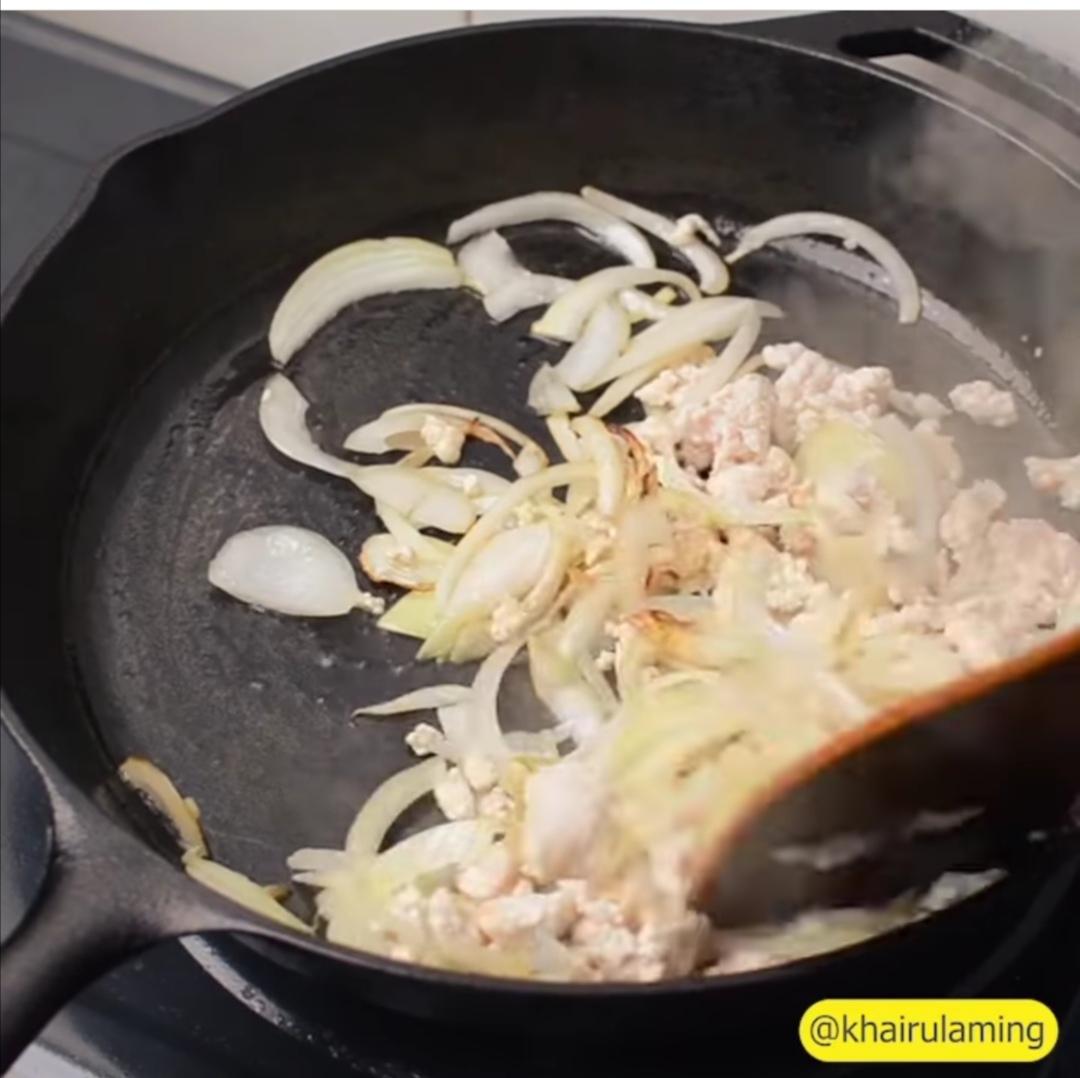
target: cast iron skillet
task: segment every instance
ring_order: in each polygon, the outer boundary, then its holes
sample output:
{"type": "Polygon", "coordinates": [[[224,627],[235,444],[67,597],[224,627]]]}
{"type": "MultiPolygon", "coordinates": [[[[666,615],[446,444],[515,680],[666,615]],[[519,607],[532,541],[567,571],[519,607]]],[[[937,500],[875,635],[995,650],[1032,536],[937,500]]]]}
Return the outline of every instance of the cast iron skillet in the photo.
{"type": "MultiPolygon", "coordinates": [[[[840,52],[850,22],[830,16],[731,31],[624,20],[535,23],[438,35],[365,51],[276,83],[123,153],[101,170],[66,223],[18,278],[4,302],[3,425],[4,720],[41,773],[54,810],[53,857],[34,911],[3,952],[3,1063],[5,1067],[69,996],[124,957],[166,936],[225,930],[339,998],[352,995],[448,1021],[595,1031],[773,1023],[823,995],[940,992],[1005,937],[1038,893],[1059,897],[1074,883],[1075,862],[1043,858],[959,908],[862,946],[758,975],[650,986],[540,986],[423,970],[298,937],[210,894],[178,873],[169,836],[114,778],[117,761],[132,753],[152,757],[199,801],[215,855],[263,880],[280,879],[289,850],[339,841],[358,803],[383,775],[407,761],[397,728],[348,722],[355,704],[447,675],[411,664],[411,646],[379,634],[361,616],[319,624],[260,615],[210,592],[204,567],[224,537],[241,528],[274,521],[308,524],[349,550],[375,525],[368,507],[350,491],[277,458],[260,440],[253,405],[269,360],[264,338],[270,312],[293,274],[314,255],[355,236],[417,233],[437,238],[456,210],[536,188],[576,190],[584,182],[744,223],[796,208],[827,208],[869,221],[900,240],[925,286],[953,305],[915,327],[897,328],[891,301],[848,277],[766,254],[739,268],[738,290],[780,299],[792,316],[781,332],[842,355],[873,355],[917,387],[940,391],[996,361],[995,342],[1022,361],[1032,392],[1017,432],[971,440],[1015,490],[1014,510],[1045,514],[1023,484],[1015,451],[1058,453],[1080,433],[1074,370],[1064,366],[1080,261],[1070,228],[1080,217],[1080,185],[1064,163],[1011,130],[852,56],[893,50],[962,59],[1067,128],[1077,122],[1068,79],[1024,75],[1031,58],[1011,47],[980,67],[967,23],[933,18],[924,32],[867,14],[840,52]],[[934,138],[948,184],[917,152],[934,138]]],[[[348,310],[306,348],[291,372],[314,403],[320,438],[333,447],[352,424],[394,402],[420,398],[467,402],[536,425],[521,409],[530,372],[547,347],[527,336],[528,315],[494,328],[468,295],[443,293],[378,299],[348,310]]],[[[540,266],[578,274],[600,263],[595,251],[557,228],[529,230],[521,249],[540,266]]]]}

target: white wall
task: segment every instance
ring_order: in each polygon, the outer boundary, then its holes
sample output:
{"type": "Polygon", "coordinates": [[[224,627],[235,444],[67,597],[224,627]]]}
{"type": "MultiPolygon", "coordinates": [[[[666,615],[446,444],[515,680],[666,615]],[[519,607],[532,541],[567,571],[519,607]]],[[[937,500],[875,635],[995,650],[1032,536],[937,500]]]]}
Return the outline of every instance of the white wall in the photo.
{"type": "MultiPolygon", "coordinates": [[[[234,84],[251,86],[325,58],[393,38],[477,23],[555,15],[624,14],[618,11],[526,12],[460,11],[92,11],[40,13],[39,17],[234,84]]],[[[1080,68],[1080,14],[1073,12],[974,11],[966,13],[1080,68]]],[[[722,23],[794,13],[792,11],[692,11],[632,12],[638,15],[722,23]]]]}

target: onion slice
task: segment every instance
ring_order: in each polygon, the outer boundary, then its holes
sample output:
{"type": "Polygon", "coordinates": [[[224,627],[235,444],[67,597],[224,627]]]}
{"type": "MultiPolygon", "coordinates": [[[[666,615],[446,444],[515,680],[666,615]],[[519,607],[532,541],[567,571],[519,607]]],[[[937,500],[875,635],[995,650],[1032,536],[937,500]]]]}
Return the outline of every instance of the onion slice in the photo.
{"type": "Polygon", "coordinates": [[[211,584],[245,603],[293,616],[325,617],[340,616],[371,599],[359,590],[352,567],[347,557],[322,536],[307,529],[283,525],[270,525],[243,531],[229,538],[211,561],[207,575],[211,584]]]}
{"type": "Polygon", "coordinates": [[[752,351],[760,334],[762,323],[761,313],[756,306],[750,306],[741,324],[715,359],[709,362],[697,380],[688,387],[680,401],[680,411],[685,415],[699,407],[731,380],[752,351]]]}
{"type": "Polygon", "coordinates": [[[276,309],[269,331],[269,347],[275,363],[281,367],[326,323],[349,304],[375,295],[412,290],[457,288],[462,284],[462,276],[450,250],[421,239],[395,237],[391,238],[360,240],[335,249],[311,264],[292,284],[276,309]]]}
{"type": "Polygon", "coordinates": [[[458,544],[450,558],[436,589],[436,596],[439,607],[444,608],[456,588],[464,570],[479,551],[504,525],[510,514],[526,501],[542,492],[595,476],[595,466],[590,463],[567,463],[552,466],[537,474],[520,479],[509,488],[486,514],[480,518],[458,544]]]}
{"type": "Polygon", "coordinates": [[[530,383],[527,398],[527,405],[540,415],[565,414],[580,411],[580,405],[571,390],[561,378],[556,369],[545,363],[539,367],[530,383]]]}
{"type": "Polygon", "coordinates": [[[900,323],[914,323],[920,315],[921,301],[919,286],[913,271],[895,246],[881,234],[868,226],[850,218],[823,212],[798,212],[777,216],[750,228],[743,233],[735,250],[726,257],[729,265],[772,241],[806,235],[828,235],[842,240],[847,245],[860,246],[879,262],[891,279],[898,303],[900,323]]]}
{"type": "Polygon", "coordinates": [[[336,457],[322,449],[316,444],[307,425],[306,416],[310,406],[308,401],[290,379],[276,372],[267,378],[260,398],[258,418],[263,434],[276,450],[297,463],[355,482],[360,470],[360,466],[336,457]]]}
{"type": "Polygon", "coordinates": [[[182,796],[168,775],[147,759],[139,757],[127,757],[118,769],[121,779],[151,804],[154,809],[168,820],[176,832],[183,849],[204,857],[207,853],[207,847],[197,812],[192,801],[182,796]]]}
{"type": "Polygon", "coordinates": [[[469,700],[473,691],[470,687],[451,683],[423,687],[406,693],[387,701],[358,708],[353,711],[352,715],[383,716],[396,715],[440,708],[463,703],[469,700]]]}
{"type": "Polygon", "coordinates": [[[650,267],[655,266],[655,257],[649,244],[637,229],[620,218],[589,204],[580,196],[565,192],[536,192],[487,205],[453,222],[447,231],[447,243],[457,244],[479,233],[487,232],[503,227],[545,220],[561,220],[575,225],[635,266],[650,267]]]}
{"type": "Polygon", "coordinates": [[[697,273],[703,291],[708,294],[724,293],[730,282],[730,275],[722,258],[714,249],[698,238],[699,231],[713,243],[719,243],[719,237],[705,219],[696,214],[688,215],[677,221],[636,204],[588,186],[581,190],[582,198],[591,204],[625,220],[671,245],[692,265],[697,273]]]}
{"type": "Polygon", "coordinates": [[[649,284],[663,283],[675,285],[692,300],[699,299],[700,293],[693,281],[684,274],[669,270],[638,268],[630,266],[602,269],[583,278],[550,306],[540,320],[533,324],[531,331],[536,336],[572,342],[580,336],[589,317],[598,306],[627,289],[649,284]]]}
{"type": "MultiPolygon", "coordinates": [[[[515,470],[520,474],[529,474],[547,465],[547,458],[541,446],[518,428],[504,420],[490,414],[454,405],[439,403],[411,403],[393,407],[384,412],[381,419],[416,414],[433,415],[466,421],[469,425],[469,436],[497,445],[514,459],[515,470]],[[522,449],[515,457],[505,442],[517,444],[522,449]]],[[[346,443],[346,448],[350,448],[351,434],[346,443]]]]}
{"type": "Polygon", "coordinates": [[[519,263],[508,243],[496,232],[487,232],[469,241],[458,253],[458,264],[464,274],[466,286],[473,288],[481,294],[486,312],[495,322],[502,322],[523,310],[549,304],[570,287],[572,282],[564,278],[531,272],[519,263]]]}
{"type": "Polygon", "coordinates": [[[596,307],[589,316],[579,337],[568,349],[554,369],[565,384],[572,390],[587,391],[602,383],[606,371],[630,342],[631,330],[630,318],[623,306],[611,299],[596,307]]]}
{"type": "Polygon", "coordinates": [[[346,851],[358,857],[375,857],[393,824],[402,813],[418,800],[432,791],[446,773],[445,763],[437,757],[428,759],[396,773],[381,783],[363,805],[349,828],[344,845],[346,851]]]}
{"type": "Polygon", "coordinates": [[[360,566],[368,579],[380,583],[387,583],[410,590],[434,588],[448,553],[438,557],[422,557],[416,554],[412,547],[404,547],[393,535],[386,533],[376,533],[367,537],[362,545],[359,556],[360,566]]]}
{"type": "Polygon", "coordinates": [[[614,518],[622,507],[626,486],[626,462],[621,443],[599,419],[589,415],[580,417],[572,422],[572,429],[579,437],[585,453],[596,463],[597,490],[596,501],[597,510],[604,516],[614,518]]]}
{"type": "MultiPolygon", "coordinates": [[[[608,374],[619,375],[591,407],[589,414],[601,418],[619,405],[638,388],[665,368],[688,358],[690,354],[705,343],[729,337],[739,329],[753,310],[757,301],[731,297],[713,297],[686,305],[661,322],[642,332],[609,370],[608,374]]],[[[740,341],[740,347],[732,352],[739,359],[731,368],[731,373],[741,363],[749,349],[743,350],[745,335],[740,341]]],[[[729,361],[725,361],[721,371],[727,368],[729,361]]]]}
{"type": "Polygon", "coordinates": [[[311,934],[313,929],[280,904],[267,890],[239,872],[204,857],[190,850],[183,858],[184,869],[189,876],[204,886],[239,904],[263,916],[306,934],[311,934]]]}

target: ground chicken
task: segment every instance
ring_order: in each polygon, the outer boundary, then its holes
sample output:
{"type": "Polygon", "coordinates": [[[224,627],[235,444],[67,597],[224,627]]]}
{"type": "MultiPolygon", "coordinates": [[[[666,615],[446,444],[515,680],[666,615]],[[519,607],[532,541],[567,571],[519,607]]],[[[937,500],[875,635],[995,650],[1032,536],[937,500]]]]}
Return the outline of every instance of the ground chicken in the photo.
{"type": "Polygon", "coordinates": [[[450,768],[444,778],[436,784],[433,791],[436,803],[448,820],[468,819],[476,815],[476,797],[459,768],[450,768]]]}
{"type": "Polygon", "coordinates": [[[471,898],[479,900],[489,899],[509,890],[517,880],[517,866],[513,857],[505,843],[497,843],[473,863],[466,866],[458,873],[456,884],[458,891],[471,898]]]}
{"type": "Polygon", "coordinates": [[[748,374],[726,385],[686,417],[678,442],[680,456],[686,465],[700,473],[716,472],[731,465],[763,462],[770,446],[773,415],[773,388],[769,380],[762,375],[748,374]]]}
{"type": "Polygon", "coordinates": [[[891,372],[883,367],[847,368],[811,350],[803,348],[785,366],[775,384],[774,435],[778,444],[789,451],[797,447],[805,437],[829,420],[843,418],[864,426],[883,415],[888,408],[890,395],[894,388],[891,372]]]}
{"type": "Polygon", "coordinates": [[[1009,391],[998,389],[990,381],[980,380],[958,385],[951,390],[948,396],[950,401],[956,410],[965,414],[978,424],[996,427],[1006,427],[1015,424],[1018,418],[1017,408],[1013,396],[1009,391]]]}
{"type": "Polygon", "coordinates": [[[923,392],[915,393],[894,389],[889,398],[890,405],[897,411],[911,418],[919,420],[940,420],[951,414],[951,409],[931,394],[923,392]]]}
{"type": "Polygon", "coordinates": [[[434,415],[429,415],[424,418],[420,432],[421,439],[439,461],[445,464],[456,464],[460,459],[466,435],[464,426],[461,422],[434,415]]]}
{"type": "Polygon", "coordinates": [[[1080,541],[1054,529],[1044,520],[1019,519],[992,523],[980,539],[955,553],[960,565],[945,589],[944,636],[970,666],[982,666],[1018,653],[1040,638],[1039,630],[1054,628],[1080,582],[1080,541]]]}
{"type": "Polygon", "coordinates": [[[794,464],[788,454],[776,445],[768,449],[763,462],[738,464],[716,470],[709,477],[706,483],[707,491],[723,503],[733,507],[767,502],[788,505],[797,494],[796,489],[798,478],[794,464]]]}
{"type": "Polygon", "coordinates": [[[429,723],[420,723],[405,735],[405,743],[417,756],[433,755],[445,747],[445,737],[441,731],[429,723]]]}
{"type": "Polygon", "coordinates": [[[1080,510],[1080,455],[1069,458],[1045,458],[1033,456],[1023,459],[1029,481],[1034,489],[1040,492],[1056,495],[1065,509],[1080,510]]]}
{"type": "Polygon", "coordinates": [[[955,554],[969,547],[984,535],[991,521],[1005,504],[1006,492],[995,482],[988,480],[979,480],[957,494],[941,517],[939,531],[942,542],[955,554]]]}

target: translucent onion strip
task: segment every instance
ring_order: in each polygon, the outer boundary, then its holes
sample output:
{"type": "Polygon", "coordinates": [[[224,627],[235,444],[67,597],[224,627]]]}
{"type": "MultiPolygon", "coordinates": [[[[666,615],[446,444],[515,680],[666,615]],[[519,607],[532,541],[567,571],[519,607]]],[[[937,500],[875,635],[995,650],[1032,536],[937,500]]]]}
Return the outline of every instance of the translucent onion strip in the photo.
{"type": "Polygon", "coordinates": [[[415,238],[387,238],[362,240],[342,246],[321,257],[304,271],[289,288],[274,314],[269,331],[269,347],[275,363],[282,366],[307,342],[316,331],[349,304],[376,295],[410,290],[456,288],[462,284],[462,275],[450,251],[439,245],[415,238]]]}
{"type": "Polygon", "coordinates": [[[361,808],[348,831],[344,847],[350,853],[364,857],[373,856],[377,853],[391,827],[400,815],[414,803],[432,791],[445,774],[446,768],[442,759],[432,758],[398,772],[380,784],[361,808]]]}
{"type": "Polygon", "coordinates": [[[761,313],[756,306],[750,306],[744,316],[742,323],[716,358],[707,364],[698,379],[687,388],[680,401],[679,407],[681,412],[688,413],[699,407],[731,380],[752,351],[760,334],[762,323],[761,313]]]}
{"type": "Polygon", "coordinates": [[[562,381],[572,390],[586,391],[594,388],[603,382],[605,373],[629,343],[631,332],[630,319],[625,309],[617,302],[609,300],[598,305],[589,316],[579,337],[568,349],[555,368],[562,381]]]}
{"type": "Polygon", "coordinates": [[[579,437],[585,452],[597,465],[596,477],[597,481],[596,507],[601,514],[610,518],[615,517],[621,508],[626,487],[626,462],[621,443],[606,427],[601,421],[591,416],[584,416],[572,421],[572,428],[579,437]]]}
{"type": "Polygon", "coordinates": [[[205,856],[208,850],[197,813],[191,800],[182,796],[168,775],[147,759],[139,757],[129,757],[119,766],[119,773],[122,780],[151,804],[154,809],[167,819],[175,830],[184,849],[205,856]]]}
{"type": "Polygon", "coordinates": [[[534,411],[541,415],[566,414],[580,411],[580,405],[571,390],[561,378],[556,369],[545,363],[538,368],[530,383],[527,396],[527,405],[534,411]]]}
{"type": "Polygon", "coordinates": [[[898,303],[900,323],[913,323],[918,319],[921,309],[921,298],[917,280],[912,269],[894,245],[874,229],[853,219],[825,212],[799,212],[777,216],[750,228],[743,233],[737,246],[726,258],[729,264],[774,241],[804,235],[827,235],[840,239],[847,245],[861,247],[880,263],[891,279],[898,303]]]}
{"type": "Polygon", "coordinates": [[[549,304],[571,286],[572,282],[564,278],[531,272],[519,263],[508,243],[496,232],[487,232],[469,241],[458,253],[458,264],[464,273],[466,286],[474,288],[482,295],[485,309],[493,320],[501,322],[526,309],[549,304]]]}
{"type": "Polygon", "coordinates": [[[548,459],[541,446],[517,427],[493,415],[459,406],[440,403],[413,403],[393,407],[383,413],[383,418],[420,413],[464,420],[470,424],[469,435],[506,449],[498,438],[504,439],[521,447],[521,451],[515,459],[515,469],[521,474],[530,474],[546,465],[548,459]]]}
{"type": "Polygon", "coordinates": [[[468,498],[423,474],[399,464],[362,466],[337,458],[317,446],[306,424],[309,403],[285,375],[275,374],[268,378],[260,399],[259,420],[263,432],[275,449],[296,462],[348,480],[369,496],[397,510],[415,523],[454,533],[464,532],[475,520],[475,511],[468,498]]]}
{"type": "Polygon", "coordinates": [[[730,282],[730,276],[723,260],[713,248],[698,238],[698,232],[702,233],[713,243],[719,243],[719,238],[715,232],[699,214],[688,215],[678,221],[592,187],[584,187],[581,194],[587,202],[626,220],[674,247],[695,268],[703,291],[707,294],[724,293],[730,282]]]}
{"type": "Polygon", "coordinates": [[[585,231],[603,245],[637,266],[650,267],[655,265],[655,257],[648,243],[638,230],[625,221],[590,204],[579,196],[565,192],[536,192],[487,205],[453,222],[447,232],[447,243],[460,243],[479,233],[488,232],[503,227],[545,220],[559,220],[573,224],[585,231]]]}
{"type": "MultiPolygon", "coordinates": [[[[715,341],[735,334],[753,308],[755,301],[723,297],[703,300],[686,306],[664,321],[651,327],[640,334],[614,366],[620,373],[590,409],[590,414],[599,417],[606,415],[625,400],[638,388],[665,368],[690,359],[695,351],[703,346],[703,341],[715,341]],[[716,305],[705,309],[698,305],[716,305]]],[[[746,358],[743,352],[735,366],[746,358]]]]}
{"type": "Polygon", "coordinates": [[[439,708],[462,703],[470,699],[472,692],[470,687],[457,684],[448,683],[425,687],[405,693],[390,700],[357,708],[353,711],[352,715],[383,716],[396,715],[439,708]]]}
{"type": "Polygon", "coordinates": [[[520,479],[509,488],[485,515],[481,517],[457,545],[436,588],[436,598],[440,607],[445,607],[465,568],[482,547],[502,528],[508,518],[521,504],[540,493],[580,480],[595,477],[595,466],[590,463],[567,463],[553,466],[537,474],[520,479]]]}
{"type": "Polygon", "coordinates": [[[684,274],[669,270],[628,267],[613,267],[600,270],[583,278],[550,306],[540,320],[533,324],[531,331],[534,335],[552,339],[573,342],[580,336],[589,317],[598,306],[616,296],[624,290],[644,285],[663,283],[678,286],[691,300],[700,298],[700,292],[692,280],[684,274]]]}
{"type": "Polygon", "coordinates": [[[270,919],[306,934],[311,934],[314,930],[277,902],[266,889],[239,872],[190,851],[182,860],[187,874],[202,885],[247,908],[270,919]]]}

